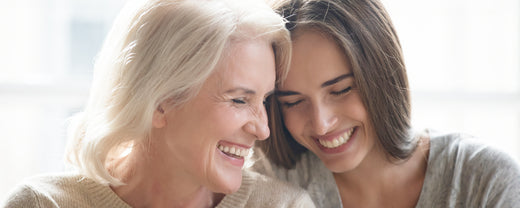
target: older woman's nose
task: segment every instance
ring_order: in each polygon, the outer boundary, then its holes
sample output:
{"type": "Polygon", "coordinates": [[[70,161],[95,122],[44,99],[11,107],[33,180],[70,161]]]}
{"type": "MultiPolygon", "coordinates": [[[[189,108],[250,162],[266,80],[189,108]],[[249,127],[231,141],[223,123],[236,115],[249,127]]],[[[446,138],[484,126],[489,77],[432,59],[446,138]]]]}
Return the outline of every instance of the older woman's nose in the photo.
{"type": "Polygon", "coordinates": [[[246,132],[247,132],[255,136],[257,140],[264,140],[268,138],[270,134],[270,131],[268,126],[268,122],[267,113],[265,107],[262,105],[255,109],[253,115],[252,113],[251,120],[246,124],[245,128],[246,132]]]}

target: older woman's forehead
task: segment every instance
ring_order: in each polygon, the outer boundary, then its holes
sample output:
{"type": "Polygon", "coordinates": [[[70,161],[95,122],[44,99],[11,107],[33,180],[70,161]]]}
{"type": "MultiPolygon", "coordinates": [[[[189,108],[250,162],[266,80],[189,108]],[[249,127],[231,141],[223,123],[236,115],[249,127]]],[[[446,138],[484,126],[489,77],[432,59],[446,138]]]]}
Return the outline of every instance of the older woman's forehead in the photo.
{"type": "Polygon", "coordinates": [[[211,85],[210,87],[227,91],[231,89],[239,88],[260,93],[263,91],[270,91],[274,88],[275,72],[275,68],[274,53],[271,46],[267,40],[251,40],[238,42],[229,48],[229,52],[219,63],[210,77],[206,81],[205,85],[211,85]]]}

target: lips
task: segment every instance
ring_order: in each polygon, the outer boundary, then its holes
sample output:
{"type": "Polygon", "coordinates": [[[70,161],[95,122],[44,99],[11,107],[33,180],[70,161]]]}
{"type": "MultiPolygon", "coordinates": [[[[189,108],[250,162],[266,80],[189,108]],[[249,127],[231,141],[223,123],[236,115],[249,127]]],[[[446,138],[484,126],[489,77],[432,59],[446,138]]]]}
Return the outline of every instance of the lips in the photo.
{"type": "Polygon", "coordinates": [[[333,139],[318,139],[318,142],[322,145],[327,148],[335,148],[340,146],[348,142],[351,137],[353,132],[354,132],[354,128],[352,128],[340,135],[340,136],[333,139]]]}
{"type": "Polygon", "coordinates": [[[233,165],[238,167],[242,167],[245,162],[245,157],[251,154],[253,145],[246,145],[220,140],[216,146],[216,148],[218,152],[223,158],[226,161],[233,165]]]}
{"type": "Polygon", "coordinates": [[[335,154],[343,152],[355,143],[357,132],[358,127],[353,127],[340,132],[332,133],[318,137],[314,137],[314,141],[322,153],[331,154],[335,154]]]}

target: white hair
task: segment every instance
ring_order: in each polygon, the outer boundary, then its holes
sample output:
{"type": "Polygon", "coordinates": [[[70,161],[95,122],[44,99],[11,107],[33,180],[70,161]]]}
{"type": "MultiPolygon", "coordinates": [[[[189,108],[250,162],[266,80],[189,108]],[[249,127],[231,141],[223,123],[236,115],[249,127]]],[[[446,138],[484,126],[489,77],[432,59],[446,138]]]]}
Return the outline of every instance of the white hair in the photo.
{"type": "Polygon", "coordinates": [[[82,174],[103,184],[121,185],[120,179],[112,177],[104,165],[109,154],[124,144],[149,138],[152,127],[152,115],[160,104],[169,100],[175,105],[181,105],[196,95],[204,82],[214,70],[217,64],[235,41],[261,39],[272,44],[275,56],[278,83],[284,79],[288,69],[291,50],[290,36],[284,25],[284,19],[278,15],[264,2],[252,0],[148,0],[129,3],[121,12],[114,24],[98,56],[94,70],[94,77],[89,100],[84,111],[74,116],[69,125],[69,134],[68,159],[82,174]]]}

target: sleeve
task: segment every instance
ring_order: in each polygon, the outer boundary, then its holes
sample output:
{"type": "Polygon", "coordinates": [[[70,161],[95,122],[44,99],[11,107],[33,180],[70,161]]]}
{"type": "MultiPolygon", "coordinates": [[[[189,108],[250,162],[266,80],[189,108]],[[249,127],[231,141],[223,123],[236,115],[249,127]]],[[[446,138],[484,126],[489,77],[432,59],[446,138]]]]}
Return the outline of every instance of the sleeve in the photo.
{"type": "Polygon", "coordinates": [[[491,179],[485,182],[489,184],[489,197],[484,207],[520,207],[520,167],[517,161],[505,153],[501,152],[495,152],[492,157],[487,160],[488,164],[483,164],[483,167],[489,167],[489,170],[492,172],[489,177],[491,179]]]}
{"type": "Polygon", "coordinates": [[[30,207],[41,207],[38,202],[38,198],[36,192],[30,187],[26,185],[20,185],[10,192],[4,203],[1,207],[8,208],[30,207]]]}
{"type": "Polygon", "coordinates": [[[520,207],[520,167],[518,162],[506,153],[493,147],[472,145],[469,149],[472,150],[465,153],[467,160],[464,161],[462,168],[461,183],[465,190],[462,193],[468,201],[464,204],[474,207],[520,207]]]}
{"type": "Polygon", "coordinates": [[[29,183],[25,183],[18,186],[9,193],[3,205],[0,206],[0,207],[5,208],[18,208],[33,207],[40,208],[38,207],[47,208],[56,208],[60,207],[49,195],[44,192],[40,191],[29,183]]]}

